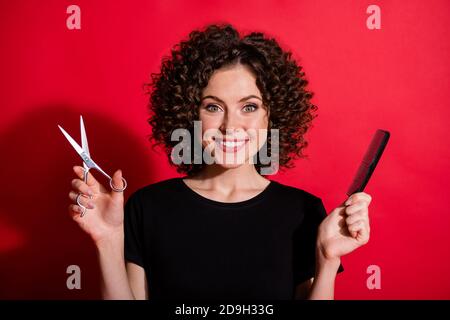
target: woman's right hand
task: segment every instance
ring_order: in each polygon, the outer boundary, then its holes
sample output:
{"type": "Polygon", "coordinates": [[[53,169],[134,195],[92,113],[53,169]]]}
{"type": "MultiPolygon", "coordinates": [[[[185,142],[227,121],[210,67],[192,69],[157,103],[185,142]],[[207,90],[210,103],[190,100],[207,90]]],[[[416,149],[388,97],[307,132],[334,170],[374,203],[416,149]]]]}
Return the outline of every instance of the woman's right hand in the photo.
{"type": "MultiPolygon", "coordinates": [[[[83,182],[84,168],[80,166],[74,166],[73,169],[78,178],[71,181],[72,189],[69,194],[72,204],[69,205],[69,212],[72,217],[84,231],[90,235],[96,245],[109,240],[114,240],[114,237],[123,237],[124,203],[124,197],[123,192],[117,192],[106,188],[96,180],[90,171],[88,175],[87,183],[83,182]],[[80,215],[83,210],[76,202],[76,198],[79,193],[85,194],[78,199],[80,203],[87,208],[83,217],[80,215]]],[[[122,174],[121,170],[117,170],[112,177],[112,184],[118,188],[123,188],[122,174]]]]}

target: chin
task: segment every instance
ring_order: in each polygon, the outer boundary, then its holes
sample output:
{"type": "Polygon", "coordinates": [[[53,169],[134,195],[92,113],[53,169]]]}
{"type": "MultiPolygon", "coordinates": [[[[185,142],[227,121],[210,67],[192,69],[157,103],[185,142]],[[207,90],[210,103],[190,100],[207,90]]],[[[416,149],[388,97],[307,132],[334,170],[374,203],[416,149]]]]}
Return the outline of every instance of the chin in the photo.
{"type": "Polygon", "coordinates": [[[241,158],[232,158],[228,159],[228,162],[225,161],[225,154],[220,154],[220,156],[214,157],[215,165],[222,168],[227,169],[234,169],[238,168],[242,166],[249,165],[250,163],[248,155],[247,157],[242,156],[241,158]]]}
{"type": "Polygon", "coordinates": [[[235,169],[240,167],[244,165],[243,163],[230,163],[228,164],[224,163],[216,163],[216,167],[217,166],[224,169],[235,169]]]}

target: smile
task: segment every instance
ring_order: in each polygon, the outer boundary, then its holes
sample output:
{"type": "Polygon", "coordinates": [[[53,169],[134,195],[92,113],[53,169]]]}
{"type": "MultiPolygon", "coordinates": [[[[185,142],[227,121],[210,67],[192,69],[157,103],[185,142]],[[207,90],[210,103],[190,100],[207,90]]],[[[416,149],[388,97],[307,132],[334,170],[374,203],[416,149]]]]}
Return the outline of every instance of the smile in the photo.
{"type": "Polygon", "coordinates": [[[219,140],[220,139],[216,140],[217,145],[225,152],[236,152],[240,150],[249,140],[250,139],[243,139],[219,140]]]}

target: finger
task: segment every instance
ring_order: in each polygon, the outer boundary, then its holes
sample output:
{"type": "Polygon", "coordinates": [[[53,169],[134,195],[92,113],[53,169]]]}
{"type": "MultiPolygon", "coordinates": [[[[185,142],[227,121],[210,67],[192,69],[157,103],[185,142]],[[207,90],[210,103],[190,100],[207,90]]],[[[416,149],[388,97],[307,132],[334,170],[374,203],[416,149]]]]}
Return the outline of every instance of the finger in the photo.
{"type": "Polygon", "coordinates": [[[347,218],[345,220],[347,225],[350,225],[360,220],[365,221],[363,220],[368,220],[368,216],[363,212],[357,212],[357,213],[347,216],[347,218]]]}
{"type": "Polygon", "coordinates": [[[90,215],[82,215],[83,211],[83,209],[86,214],[86,210],[85,210],[77,205],[70,205],[69,208],[69,214],[74,221],[77,222],[83,229],[84,224],[86,223],[86,219],[89,219],[90,215]]]}
{"type": "MultiPolygon", "coordinates": [[[[120,189],[124,187],[124,183],[122,179],[122,172],[119,168],[119,170],[115,171],[112,177],[112,183],[114,187],[120,189]]],[[[118,200],[123,200],[123,192],[110,191],[112,192],[112,197],[118,200]]]]}
{"type": "Polygon", "coordinates": [[[369,204],[370,204],[372,200],[372,195],[371,197],[368,193],[362,192],[359,194],[364,197],[366,200],[369,206],[369,204]]]}
{"type": "Polygon", "coordinates": [[[368,241],[369,234],[370,230],[367,224],[362,220],[360,220],[350,225],[348,225],[348,230],[352,237],[363,242],[368,241]]]}
{"type": "MultiPolygon", "coordinates": [[[[95,208],[95,204],[94,200],[89,198],[89,197],[82,193],[78,200],[79,203],[83,206],[89,209],[93,209],[95,208]]],[[[79,194],[74,191],[70,191],[69,193],[69,197],[72,201],[74,204],[78,204],[77,202],[77,198],[79,194]]]]}
{"type": "Polygon", "coordinates": [[[360,201],[363,201],[367,203],[368,206],[373,198],[368,194],[363,192],[358,192],[353,194],[345,201],[345,203],[343,204],[348,205],[353,204],[360,201]]]}
{"type": "Polygon", "coordinates": [[[94,190],[90,187],[83,181],[79,179],[73,179],[71,183],[73,190],[74,188],[76,192],[85,194],[92,197],[94,194],[94,190]]]}
{"type": "Polygon", "coordinates": [[[79,206],[75,204],[71,204],[70,206],[69,204],[69,212],[71,216],[71,217],[75,219],[75,217],[80,215],[83,211],[83,209],[79,206]]]}
{"type": "Polygon", "coordinates": [[[360,221],[355,222],[352,224],[348,225],[347,229],[353,238],[357,238],[358,232],[363,228],[363,224],[362,221],[358,220],[360,221]]]}
{"type": "Polygon", "coordinates": [[[329,214],[331,216],[341,217],[345,217],[346,216],[345,209],[347,208],[343,204],[339,206],[332,210],[329,214]]]}
{"type": "MultiPolygon", "coordinates": [[[[86,182],[88,186],[95,186],[99,184],[99,183],[94,177],[91,172],[88,172],[87,178],[87,182],[86,182]]],[[[74,166],[73,169],[75,173],[80,179],[84,180],[84,171],[85,171],[84,167],[78,166],[74,166]]]]}
{"type": "Polygon", "coordinates": [[[368,206],[366,202],[359,202],[346,207],[345,211],[347,214],[348,215],[355,214],[356,212],[363,211],[367,211],[368,213],[368,206]]]}
{"type": "Polygon", "coordinates": [[[368,242],[370,237],[370,227],[365,223],[363,223],[363,226],[357,232],[357,237],[356,239],[364,244],[368,242]]]}
{"type": "MultiPolygon", "coordinates": [[[[91,187],[95,191],[97,190],[103,193],[108,192],[108,191],[102,184],[98,182],[92,174],[90,170],[87,177],[87,185],[91,187]]],[[[84,167],[78,166],[74,166],[73,169],[77,176],[83,181],[84,181],[84,167]]]]}

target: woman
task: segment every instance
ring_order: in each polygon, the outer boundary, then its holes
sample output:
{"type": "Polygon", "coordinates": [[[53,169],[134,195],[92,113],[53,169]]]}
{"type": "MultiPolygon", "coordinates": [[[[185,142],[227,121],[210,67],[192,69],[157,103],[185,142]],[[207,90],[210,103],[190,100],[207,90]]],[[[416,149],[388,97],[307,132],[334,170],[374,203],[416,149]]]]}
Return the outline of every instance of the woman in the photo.
{"type": "MultiPolygon", "coordinates": [[[[164,147],[170,160],[185,177],[170,179],[141,188],[132,194],[124,206],[123,193],[111,191],[100,185],[91,174],[86,184],[82,181],[83,167],[73,167],[78,178],[73,180],[69,197],[74,202],[69,209],[74,220],[92,237],[98,250],[103,282],[102,291],[105,299],[191,298],[320,299],[333,299],[336,273],[343,270],[340,258],[368,242],[370,229],[367,210],[372,197],[365,193],[355,193],[327,216],[321,199],[303,190],[268,180],[261,171],[268,168],[291,167],[293,157],[300,157],[307,144],[304,137],[318,108],[309,102],[313,94],[305,89],[307,82],[301,69],[291,57],[291,53],[283,51],[274,39],[268,39],[261,33],[252,33],[241,38],[231,25],[210,25],[202,31],[194,31],[172,51],[172,57],[163,60],[161,72],[153,75],[149,85],[152,133],[152,138],[164,147]],[[75,203],[78,192],[92,197],[80,197],[89,210],[85,216],[80,217],[81,208],[75,203]],[[173,138],[176,129],[186,129],[177,138],[190,136],[187,143],[173,138]],[[263,162],[263,146],[270,156],[271,163],[263,162]],[[193,129],[200,122],[200,132],[193,129]]],[[[113,183],[120,188],[122,172],[118,169],[113,176],[113,183]]]]}

